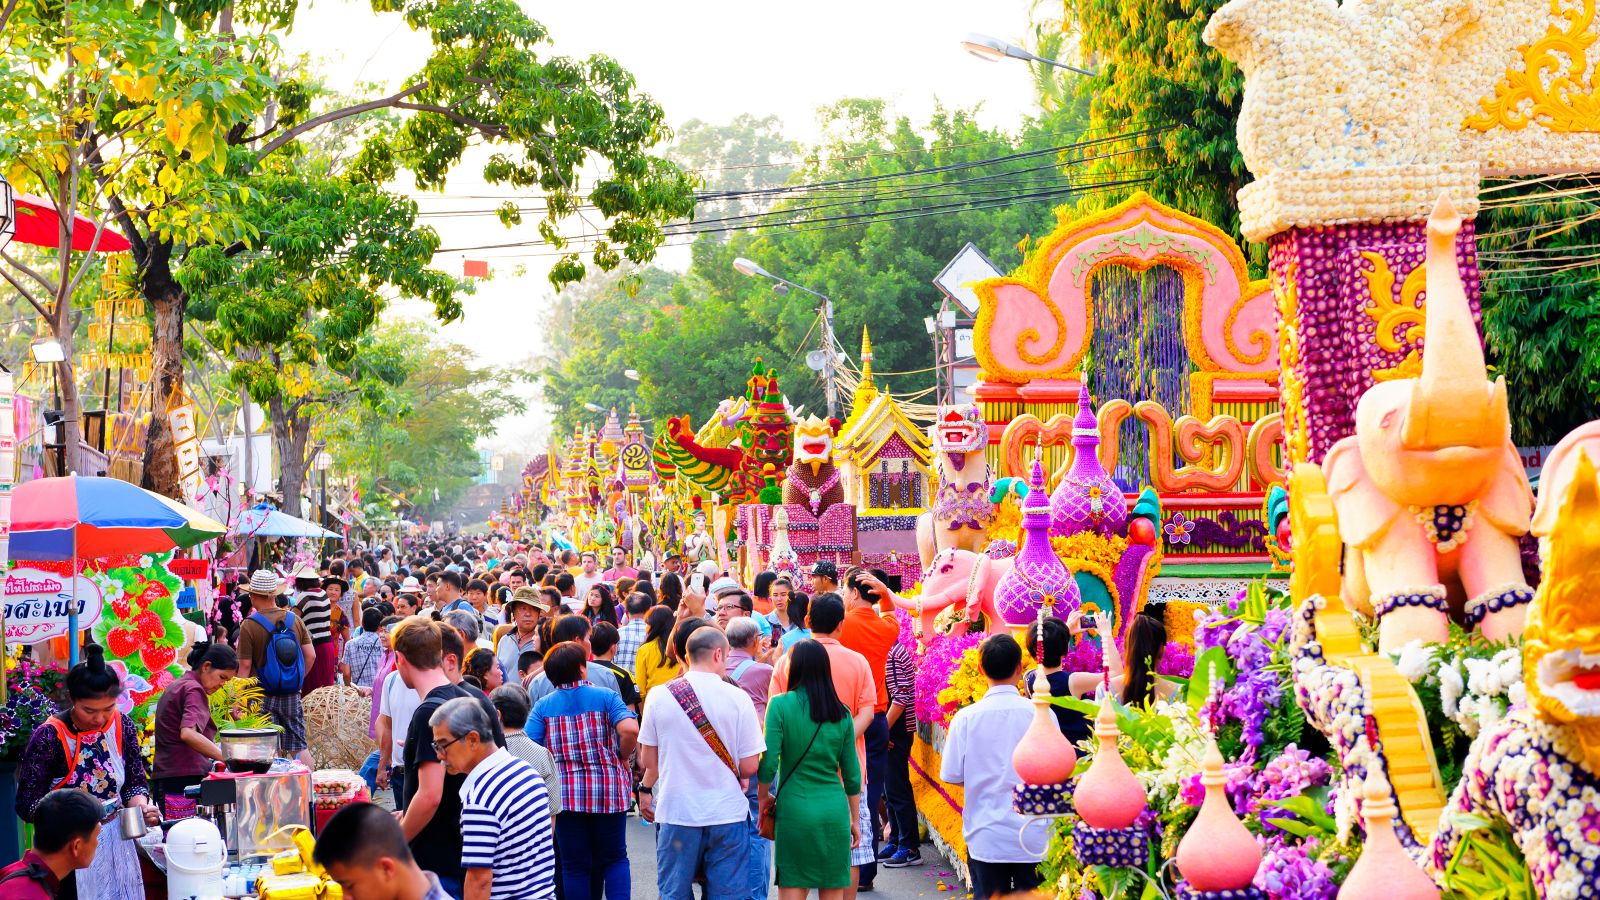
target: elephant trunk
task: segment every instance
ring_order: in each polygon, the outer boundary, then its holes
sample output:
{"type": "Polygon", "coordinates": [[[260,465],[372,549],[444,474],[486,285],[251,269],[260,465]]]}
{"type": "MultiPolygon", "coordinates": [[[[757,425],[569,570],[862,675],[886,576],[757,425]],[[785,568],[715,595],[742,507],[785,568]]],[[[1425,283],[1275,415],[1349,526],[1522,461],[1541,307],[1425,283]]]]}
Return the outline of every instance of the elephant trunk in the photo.
{"type": "Polygon", "coordinates": [[[1427,223],[1426,286],[1424,340],[1422,373],[1414,382],[1402,434],[1402,446],[1415,451],[1453,447],[1490,447],[1502,445],[1508,438],[1509,421],[1504,381],[1498,378],[1492,385],[1486,384],[1484,351],[1460,275],[1456,252],[1456,236],[1463,221],[1447,197],[1441,196],[1427,223]]]}

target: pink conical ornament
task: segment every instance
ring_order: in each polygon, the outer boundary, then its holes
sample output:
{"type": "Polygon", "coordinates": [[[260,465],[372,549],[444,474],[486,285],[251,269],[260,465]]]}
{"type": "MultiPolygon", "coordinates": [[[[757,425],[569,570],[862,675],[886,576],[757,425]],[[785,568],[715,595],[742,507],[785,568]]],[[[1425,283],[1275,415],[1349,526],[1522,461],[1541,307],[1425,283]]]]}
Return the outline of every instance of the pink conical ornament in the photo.
{"type": "Polygon", "coordinates": [[[1072,430],[1073,459],[1069,469],[1050,498],[1050,535],[1059,536],[1090,532],[1108,536],[1120,533],[1127,518],[1126,502],[1123,493],[1101,465],[1098,454],[1100,443],[1099,427],[1087,386],[1080,385],[1077,411],[1072,430]]]}
{"type": "Polygon", "coordinates": [[[1148,804],[1143,786],[1129,768],[1117,749],[1117,739],[1120,735],[1111,699],[1108,695],[1103,698],[1095,729],[1100,745],[1087,772],[1081,777],[1074,795],[1074,804],[1078,814],[1085,824],[1097,829],[1123,829],[1131,826],[1148,804]]]}
{"type": "Polygon", "coordinates": [[[1201,781],[1205,788],[1205,797],[1197,817],[1178,845],[1176,859],[1178,870],[1194,891],[1204,892],[1238,890],[1251,885],[1262,858],[1262,850],[1231,808],[1224,789],[1227,780],[1223,770],[1224,761],[1214,741],[1211,741],[1202,765],[1201,781]]]}
{"type": "Polygon", "coordinates": [[[1430,877],[1417,866],[1399,842],[1392,823],[1398,811],[1392,797],[1389,782],[1374,766],[1365,780],[1363,814],[1366,824],[1366,840],[1362,853],[1341,887],[1338,895],[1341,900],[1382,896],[1386,900],[1439,900],[1440,890],[1430,877]]]}
{"type": "Polygon", "coordinates": [[[1081,604],[1081,596],[1072,572],[1060,559],[1050,542],[1050,502],[1046,492],[1046,481],[1042,462],[1037,456],[1032,465],[1029,494],[1022,503],[1022,543],[1011,567],[995,584],[993,595],[996,610],[1003,621],[1012,628],[1023,629],[1041,614],[1064,617],[1081,604]]]}
{"type": "Polygon", "coordinates": [[[1035,708],[1032,722],[1014,750],[1013,766],[1021,782],[1030,785],[1052,785],[1064,783],[1070,778],[1077,761],[1076,751],[1060,730],[1058,722],[1051,709],[1049,683],[1042,667],[1035,672],[1033,701],[1035,708]]]}

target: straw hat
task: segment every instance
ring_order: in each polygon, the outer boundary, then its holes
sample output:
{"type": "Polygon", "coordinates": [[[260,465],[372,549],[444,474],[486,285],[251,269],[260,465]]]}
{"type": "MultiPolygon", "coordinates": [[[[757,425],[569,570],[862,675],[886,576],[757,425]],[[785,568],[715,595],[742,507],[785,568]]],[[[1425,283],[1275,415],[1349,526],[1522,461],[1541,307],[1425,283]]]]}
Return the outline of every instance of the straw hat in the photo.
{"type": "Polygon", "coordinates": [[[281,592],[283,581],[275,572],[267,569],[260,569],[252,573],[247,588],[248,592],[262,596],[274,598],[281,592]]]}

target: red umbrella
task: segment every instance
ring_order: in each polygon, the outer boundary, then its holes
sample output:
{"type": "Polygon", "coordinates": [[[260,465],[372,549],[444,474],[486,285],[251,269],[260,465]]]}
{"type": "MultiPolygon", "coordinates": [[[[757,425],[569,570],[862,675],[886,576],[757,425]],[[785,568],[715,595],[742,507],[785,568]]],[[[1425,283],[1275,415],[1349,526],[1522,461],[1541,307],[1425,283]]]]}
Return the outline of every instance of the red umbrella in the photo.
{"type": "MultiPolygon", "coordinates": [[[[58,247],[60,242],[60,219],[52,202],[35,197],[18,194],[15,199],[16,223],[14,241],[44,247],[58,247]]],[[[99,252],[117,252],[129,250],[131,245],[125,237],[109,228],[100,234],[98,244],[95,243],[96,223],[85,216],[77,214],[72,233],[72,250],[89,251],[92,247],[99,252]]]]}

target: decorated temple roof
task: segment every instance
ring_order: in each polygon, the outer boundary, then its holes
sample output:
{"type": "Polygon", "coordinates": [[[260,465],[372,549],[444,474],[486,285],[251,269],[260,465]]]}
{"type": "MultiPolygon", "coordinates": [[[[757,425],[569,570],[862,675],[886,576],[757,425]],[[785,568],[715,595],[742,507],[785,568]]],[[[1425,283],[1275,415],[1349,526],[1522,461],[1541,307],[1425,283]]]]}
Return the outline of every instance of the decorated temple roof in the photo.
{"type": "Polygon", "coordinates": [[[835,459],[862,467],[874,459],[894,436],[898,435],[910,449],[916,462],[926,472],[931,464],[931,446],[926,434],[901,409],[890,392],[878,390],[873,381],[871,344],[868,332],[863,329],[861,356],[862,364],[861,378],[854,394],[850,416],[841,427],[835,439],[835,459]]]}

